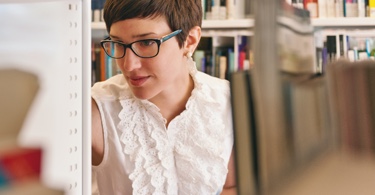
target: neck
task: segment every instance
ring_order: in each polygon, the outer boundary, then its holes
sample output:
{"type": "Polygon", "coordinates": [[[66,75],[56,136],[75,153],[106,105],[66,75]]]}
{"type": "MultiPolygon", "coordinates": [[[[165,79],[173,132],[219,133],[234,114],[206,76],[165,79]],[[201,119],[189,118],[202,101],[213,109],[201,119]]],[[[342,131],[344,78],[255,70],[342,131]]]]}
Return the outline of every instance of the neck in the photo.
{"type": "Polygon", "coordinates": [[[171,90],[170,92],[162,97],[160,97],[156,99],[150,100],[159,108],[162,115],[167,121],[167,127],[170,122],[173,119],[184,111],[186,107],[186,104],[189,99],[191,95],[191,93],[194,88],[194,82],[191,76],[187,75],[186,79],[184,79],[184,83],[181,85],[177,85],[178,89],[171,90]]]}

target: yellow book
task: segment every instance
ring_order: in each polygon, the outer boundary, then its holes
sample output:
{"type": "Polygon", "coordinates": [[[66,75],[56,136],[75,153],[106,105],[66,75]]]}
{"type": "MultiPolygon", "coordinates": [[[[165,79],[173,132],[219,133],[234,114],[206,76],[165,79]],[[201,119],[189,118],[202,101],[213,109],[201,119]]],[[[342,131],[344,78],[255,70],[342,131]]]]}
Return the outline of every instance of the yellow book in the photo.
{"type": "Polygon", "coordinates": [[[369,17],[375,17],[375,0],[369,0],[369,17]]]}

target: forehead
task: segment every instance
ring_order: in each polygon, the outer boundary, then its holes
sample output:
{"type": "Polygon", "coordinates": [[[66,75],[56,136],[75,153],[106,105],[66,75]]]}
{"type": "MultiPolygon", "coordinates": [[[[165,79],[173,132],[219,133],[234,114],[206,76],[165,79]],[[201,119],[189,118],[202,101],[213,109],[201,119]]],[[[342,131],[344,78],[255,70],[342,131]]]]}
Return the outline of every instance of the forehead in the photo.
{"type": "Polygon", "coordinates": [[[171,31],[166,20],[164,16],[158,16],[160,17],[148,18],[136,18],[128,19],[120,21],[113,23],[110,29],[110,35],[113,36],[125,39],[136,37],[140,35],[147,34],[154,35],[165,35],[163,34],[168,33],[171,31]]]}

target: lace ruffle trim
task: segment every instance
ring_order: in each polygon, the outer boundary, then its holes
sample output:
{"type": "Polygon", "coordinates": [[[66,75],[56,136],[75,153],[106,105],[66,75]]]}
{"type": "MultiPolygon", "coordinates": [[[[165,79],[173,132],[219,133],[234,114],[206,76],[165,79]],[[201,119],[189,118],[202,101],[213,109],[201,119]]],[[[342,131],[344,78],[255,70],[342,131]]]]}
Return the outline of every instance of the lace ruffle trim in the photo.
{"type": "Polygon", "coordinates": [[[118,127],[122,134],[120,137],[121,141],[124,145],[123,151],[134,164],[129,173],[129,177],[133,182],[133,194],[215,194],[221,187],[224,182],[227,171],[225,160],[221,156],[224,149],[223,143],[226,136],[223,122],[218,114],[220,104],[208,95],[209,89],[195,79],[195,72],[191,72],[195,83],[195,87],[189,100],[187,106],[187,110],[174,119],[177,125],[175,134],[171,137],[166,130],[165,125],[165,120],[161,115],[158,108],[149,101],[136,99],[130,94],[124,94],[124,98],[120,101],[123,108],[119,115],[121,120],[118,127]]]}

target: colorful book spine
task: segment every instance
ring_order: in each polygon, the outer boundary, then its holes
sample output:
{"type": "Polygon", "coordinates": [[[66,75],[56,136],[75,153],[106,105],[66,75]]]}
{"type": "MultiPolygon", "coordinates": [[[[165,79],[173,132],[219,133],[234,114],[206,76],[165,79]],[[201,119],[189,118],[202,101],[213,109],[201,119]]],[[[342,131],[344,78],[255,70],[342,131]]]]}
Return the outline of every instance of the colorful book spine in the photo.
{"type": "Polygon", "coordinates": [[[369,17],[375,17],[375,0],[369,0],[369,9],[368,7],[369,11],[369,17]]]}
{"type": "Polygon", "coordinates": [[[308,10],[309,12],[310,10],[310,17],[315,18],[319,17],[318,16],[318,1],[316,0],[305,0],[304,3],[304,9],[308,10]]]}

